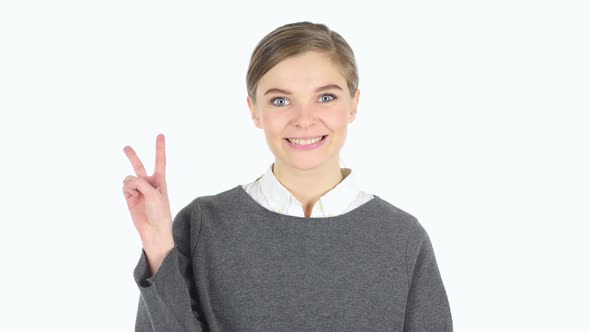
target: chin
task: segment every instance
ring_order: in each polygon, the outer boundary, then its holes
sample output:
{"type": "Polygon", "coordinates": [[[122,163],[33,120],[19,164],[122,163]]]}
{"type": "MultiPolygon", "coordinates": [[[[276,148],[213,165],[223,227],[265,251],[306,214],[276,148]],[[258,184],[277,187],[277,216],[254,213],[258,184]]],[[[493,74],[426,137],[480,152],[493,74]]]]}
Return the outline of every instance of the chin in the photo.
{"type": "Polygon", "coordinates": [[[292,160],[286,160],[288,165],[294,168],[302,170],[309,170],[317,168],[323,165],[327,160],[321,160],[309,158],[310,159],[300,158],[302,159],[292,160]]]}
{"type": "Polygon", "coordinates": [[[320,164],[322,163],[294,163],[296,164],[292,164],[292,167],[302,170],[309,170],[317,168],[322,165],[320,164]]]}

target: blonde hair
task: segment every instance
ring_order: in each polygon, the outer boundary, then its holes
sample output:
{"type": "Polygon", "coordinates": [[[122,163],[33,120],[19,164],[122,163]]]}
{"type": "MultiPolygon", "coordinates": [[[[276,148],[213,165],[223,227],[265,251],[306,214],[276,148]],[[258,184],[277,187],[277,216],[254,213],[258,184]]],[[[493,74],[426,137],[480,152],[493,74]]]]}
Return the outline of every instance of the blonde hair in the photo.
{"type": "Polygon", "coordinates": [[[261,39],[255,48],[252,54],[246,77],[247,91],[256,104],[256,91],[259,80],[275,65],[289,57],[309,51],[317,51],[327,54],[338,68],[341,74],[345,79],[352,98],[358,87],[358,71],[353,50],[341,35],[331,30],[325,25],[304,21],[284,25],[277,28],[261,39]]]}

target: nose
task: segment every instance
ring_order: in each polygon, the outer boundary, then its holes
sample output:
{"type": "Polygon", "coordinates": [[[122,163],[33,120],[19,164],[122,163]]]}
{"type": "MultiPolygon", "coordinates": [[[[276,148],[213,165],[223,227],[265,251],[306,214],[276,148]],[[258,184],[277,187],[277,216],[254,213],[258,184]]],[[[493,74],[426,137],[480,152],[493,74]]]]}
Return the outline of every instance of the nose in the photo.
{"type": "Polygon", "coordinates": [[[314,125],[317,120],[316,112],[314,111],[313,106],[307,105],[300,105],[295,108],[294,117],[294,121],[293,121],[295,125],[301,127],[306,128],[314,125]]]}

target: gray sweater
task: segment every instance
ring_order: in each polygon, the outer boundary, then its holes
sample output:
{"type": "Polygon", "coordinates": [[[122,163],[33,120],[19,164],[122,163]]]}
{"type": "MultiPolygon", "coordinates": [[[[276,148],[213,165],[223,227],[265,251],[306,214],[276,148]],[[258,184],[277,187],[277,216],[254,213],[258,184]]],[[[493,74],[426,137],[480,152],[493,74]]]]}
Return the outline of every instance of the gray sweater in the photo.
{"type": "Polygon", "coordinates": [[[439,332],[452,331],[452,319],[448,300],[428,234],[416,218],[385,201],[378,196],[347,213],[328,218],[306,218],[280,214],[262,207],[240,185],[218,194],[198,197],[179,211],[173,222],[174,247],[165,258],[159,270],[151,278],[144,250],[133,274],[140,291],[135,331],[434,331],[439,332]]]}

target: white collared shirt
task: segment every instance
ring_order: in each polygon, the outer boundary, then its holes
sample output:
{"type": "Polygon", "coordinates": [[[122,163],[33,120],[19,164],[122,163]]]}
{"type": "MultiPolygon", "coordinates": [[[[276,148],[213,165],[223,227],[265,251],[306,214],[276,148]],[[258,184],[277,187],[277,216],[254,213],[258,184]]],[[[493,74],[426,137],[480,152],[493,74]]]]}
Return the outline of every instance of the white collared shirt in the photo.
{"type": "MultiPolygon", "coordinates": [[[[242,186],[247,193],[261,205],[269,210],[282,214],[301,217],[305,217],[303,205],[278,181],[272,170],[274,162],[265,173],[252,182],[242,186]]],[[[310,217],[329,217],[343,214],[361,205],[374,198],[374,196],[359,189],[355,182],[350,168],[341,168],[345,178],[332,189],[319,198],[312,210],[310,217]]]]}

